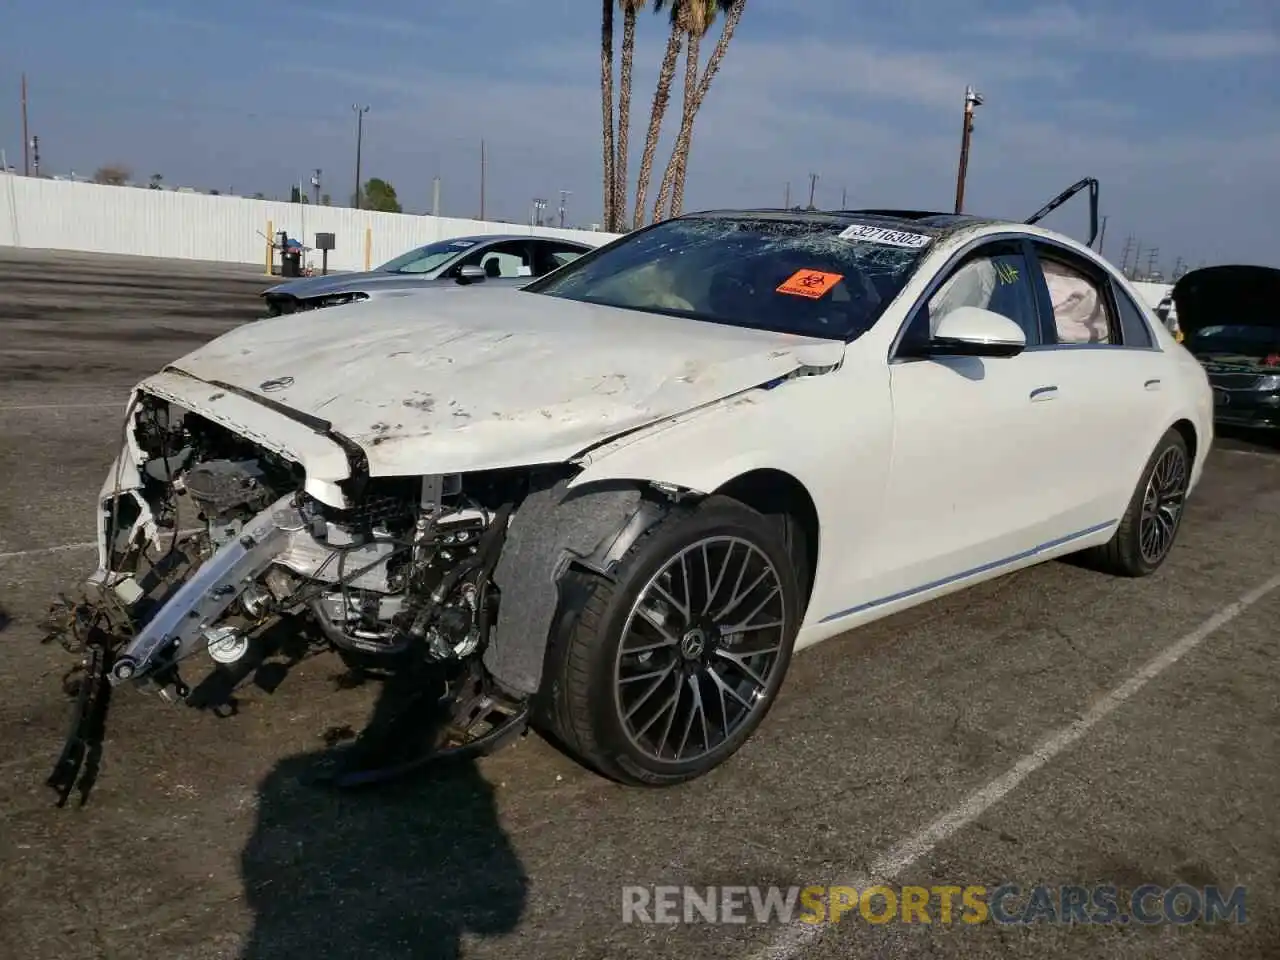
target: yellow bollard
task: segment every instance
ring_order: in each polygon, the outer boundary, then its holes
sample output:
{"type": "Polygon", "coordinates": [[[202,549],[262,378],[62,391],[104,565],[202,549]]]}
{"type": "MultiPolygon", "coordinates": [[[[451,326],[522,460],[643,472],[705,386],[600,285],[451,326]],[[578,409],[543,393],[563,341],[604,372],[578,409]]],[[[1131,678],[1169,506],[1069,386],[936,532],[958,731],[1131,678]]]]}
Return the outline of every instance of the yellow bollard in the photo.
{"type": "Polygon", "coordinates": [[[273,272],[273,262],[274,258],[273,251],[274,246],[273,235],[273,222],[268,219],[267,224],[265,255],[265,269],[266,275],[271,276],[273,272]]]}
{"type": "Polygon", "coordinates": [[[371,268],[372,236],[372,231],[371,227],[366,227],[365,236],[364,269],[367,273],[371,268]]]}

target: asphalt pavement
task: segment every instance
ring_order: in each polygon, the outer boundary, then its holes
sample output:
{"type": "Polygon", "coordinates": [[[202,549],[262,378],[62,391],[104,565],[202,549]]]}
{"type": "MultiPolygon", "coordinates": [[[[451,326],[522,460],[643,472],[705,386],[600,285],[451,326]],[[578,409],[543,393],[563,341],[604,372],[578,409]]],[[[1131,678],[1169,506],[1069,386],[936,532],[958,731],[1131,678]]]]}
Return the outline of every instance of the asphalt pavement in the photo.
{"type": "Polygon", "coordinates": [[[228,717],[127,694],[113,701],[99,782],[85,808],[56,809],[44,780],[61,745],[69,709],[58,684],[71,659],[38,639],[49,602],[93,569],[93,500],[118,446],[121,412],[131,383],[200,343],[254,317],[267,279],[256,269],[0,250],[0,786],[0,957],[18,960],[522,957],[534,960],[653,958],[997,957],[1262,958],[1280,954],[1280,832],[1274,799],[1280,789],[1280,447],[1244,437],[1219,437],[1171,558],[1158,575],[1137,582],[1109,578],[1064,562],[1047,563],[882,621],[797,654],[780,699],[758,734],[728,766],[693,784],[653,792],[617,787],[582,769],[534,734],[462,770],[363,793],[333,795],[305,782],[313,759],[370,715],[377,689],[344,689],[337,660],[326,656],[261,674],[237,695],[237,710],[228,717]],[[623,921],[628,887],[661,902],[657,889],[879,884],[898,897],[904,887],[1019,886],[1003,913],[1023,914],[1031,887],[1118,887],[1122,898],[1141,885],[1245,888],[1246,923],[942,923],[934,900],[929,921],[876,923],[885,898],[835,924],[665,922],[623,921]]]}

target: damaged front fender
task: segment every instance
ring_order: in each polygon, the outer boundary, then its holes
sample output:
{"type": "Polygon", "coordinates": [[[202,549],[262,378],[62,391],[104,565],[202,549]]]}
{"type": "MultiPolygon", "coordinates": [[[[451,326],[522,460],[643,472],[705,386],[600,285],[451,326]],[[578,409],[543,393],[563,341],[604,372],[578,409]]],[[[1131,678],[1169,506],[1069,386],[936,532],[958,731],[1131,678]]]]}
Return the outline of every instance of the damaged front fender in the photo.
{"type": "Polygon", "coordinates": [[[483,663],[500,686],[519,696],[531,696],[540,689],[548,641],[553,633],[557,609],[562,599],[561,578],[573,565],[608,577],[633,543],[664,516],[668,508],[659,494],[631,482],[581,487],[563,480],[552,487],[530,494],[513,514],[493,578],[503,592],[499,615],[483,663]]]}

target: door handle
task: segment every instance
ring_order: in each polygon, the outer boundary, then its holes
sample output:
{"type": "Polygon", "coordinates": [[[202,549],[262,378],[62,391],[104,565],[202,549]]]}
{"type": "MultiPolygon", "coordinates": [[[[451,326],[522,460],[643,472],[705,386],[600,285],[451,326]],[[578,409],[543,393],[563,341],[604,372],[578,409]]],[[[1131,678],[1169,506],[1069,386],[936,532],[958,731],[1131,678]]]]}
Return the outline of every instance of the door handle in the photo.
{"type": "Polygon", "coordinates": [[[1033,402],[1038,402],[1047,401],[1055,398],[1057,394],[1058,388],[1056,385],[1048,385],[1034,388],[1029,395],[1029,399],[1033,402]]]}
{"type": "Polygon", "coordinates": [[[1151,391],[1160,390],[1162,380],[1159,379],[1149,379],[1144,384],[1144,389],[1151,391]]]}

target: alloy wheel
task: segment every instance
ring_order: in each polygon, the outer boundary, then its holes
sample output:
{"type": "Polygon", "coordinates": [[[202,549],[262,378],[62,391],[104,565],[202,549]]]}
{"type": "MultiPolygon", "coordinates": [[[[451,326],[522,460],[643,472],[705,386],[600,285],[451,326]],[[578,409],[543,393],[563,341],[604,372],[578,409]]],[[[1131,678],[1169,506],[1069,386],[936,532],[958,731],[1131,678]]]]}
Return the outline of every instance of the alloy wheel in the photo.
{"type": "Polygon", "coordinates": [[[1150,474],[1144,494],[1139,533],[1139,548],[1144,561],[1151,564],[1159,563],[1172,547],[1184,506],[1189,474],[1186,454],[1180,447],[1170,446],[1160,455],[1150,474]]]}
{"type": "Polygon", "coordinates": [[[695,761],[715,750],[767,707],[790,616],[781,579],[773,563],[761,549],[741,537],[715,536],[695,541],[666,562],[639,593],[625,622],[615,666],[615,702],[623,729],[633,747],[655,761],[670,763],[695,761]]]}

